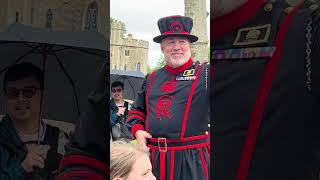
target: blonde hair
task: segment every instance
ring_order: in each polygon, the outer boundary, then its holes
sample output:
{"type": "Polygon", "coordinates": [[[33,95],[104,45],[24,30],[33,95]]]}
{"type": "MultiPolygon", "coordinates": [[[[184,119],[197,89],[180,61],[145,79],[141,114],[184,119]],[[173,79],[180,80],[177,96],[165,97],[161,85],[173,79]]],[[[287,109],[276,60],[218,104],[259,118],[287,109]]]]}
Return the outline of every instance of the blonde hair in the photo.
{"type": "Polygon", "coordinates": [[[127,178],[132,169],[133,166],[137,158],[138,157],[142,155],[149,155],[149,152],[147,152],[141,149],[139,145],[135,144],[130,144],[126,142],[122,141],[115,141],[110,144],[110,171],[111,171],[110,175],[110,179],[117,178],[127,178]]]}

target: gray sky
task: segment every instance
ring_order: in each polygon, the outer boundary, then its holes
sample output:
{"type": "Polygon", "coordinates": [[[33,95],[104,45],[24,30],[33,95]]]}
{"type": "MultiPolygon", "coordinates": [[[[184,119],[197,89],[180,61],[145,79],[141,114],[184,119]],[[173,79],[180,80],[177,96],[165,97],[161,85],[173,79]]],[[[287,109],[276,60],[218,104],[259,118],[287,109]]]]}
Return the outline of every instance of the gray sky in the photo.
{"type": "MultiPolygon", "coordinates": [[[[149,41],[148,63],[152,68],[156,65],[161,53],[159,44],[152,41],[153,37],[154,37],[160,34],[157,25],[157,21],[162,17],[172,15],[184,15],[184,0],[110,0],[110,13],[111,17],[117,20],[124,22],[126,26],[127,33],[131,33],[135,39],[140,39],[144,40],[149,41]]],[[[210,0],[205,0],[207,3],[207,10],[209,13],[210,5],[210,0]]],[[[209,16],[207,21],[208,34],[209,32],[209,16]]]]}

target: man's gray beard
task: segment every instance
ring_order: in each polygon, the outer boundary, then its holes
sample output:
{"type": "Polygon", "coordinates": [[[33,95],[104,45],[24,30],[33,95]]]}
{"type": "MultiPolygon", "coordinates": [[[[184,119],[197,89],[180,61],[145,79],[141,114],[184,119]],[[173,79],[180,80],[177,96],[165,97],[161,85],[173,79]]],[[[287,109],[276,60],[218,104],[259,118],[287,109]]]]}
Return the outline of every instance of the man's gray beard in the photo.
{"type": "Polygon", "coordinates": [[[210,2],[213,3],[211,7],[214,7],[212,8],[212,12],[213,18],[215,18],[220,17],[229,13],[238,8],[247,2],[249,0],[214,0],[210,2]]]}

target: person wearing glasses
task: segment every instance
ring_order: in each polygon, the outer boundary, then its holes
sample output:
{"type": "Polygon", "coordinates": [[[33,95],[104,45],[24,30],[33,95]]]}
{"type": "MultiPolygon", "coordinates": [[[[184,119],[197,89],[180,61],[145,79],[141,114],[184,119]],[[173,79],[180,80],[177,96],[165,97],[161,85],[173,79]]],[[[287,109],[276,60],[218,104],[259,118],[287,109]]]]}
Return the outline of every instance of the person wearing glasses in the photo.
{"type": "Polygon", "coordinates": [[[116,113],[117,117],[116,118],[112,118],[110,119],[111,123],[111,127],[112,135],[113,140],[122,139],[126,139],[130,140],[134,138],[132,136],[126,125],[126,122],[129,111],[131,107],[131,105],[128,101],[124,100],[124,85],[121,81],[116,81],[111,84],[111,95],[112,97],[110,101],[110,105],[111,113],[116,113]]]}
{"type": "Polygon", "coordinates": [[[54,173],[58,168],[59,163],[65,151],[63,146],[68,142],[64,132],[58,128],[45,123],[41,120],[39,124],[40,116],[39,118],[40,110],[41,94],[44,88],[43,81],[43,74],[41,70],[32,63],[24,63],[16,64],[9,67],[5,73],[3,81],[4,105],[5,103],[6,114],[2,119],[0,123],[0,179],[12,180],[28,179],[35,177],[47,179],[53,179],[54,173]]]}

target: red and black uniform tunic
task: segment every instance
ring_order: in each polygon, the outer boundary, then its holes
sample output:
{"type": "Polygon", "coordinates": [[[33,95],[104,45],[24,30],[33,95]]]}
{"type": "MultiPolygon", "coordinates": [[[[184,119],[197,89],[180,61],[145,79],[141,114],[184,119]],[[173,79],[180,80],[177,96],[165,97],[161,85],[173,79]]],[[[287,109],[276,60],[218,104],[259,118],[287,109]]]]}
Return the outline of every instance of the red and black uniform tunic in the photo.
{"type": "Polygon", "coordinates": [[[249,2],[230,14],[212,21],[212,62],[214,71],[211,89],[212,95],[211,100],[212,128],[212,165],[213,179],[220,180],[308,180],[318,169],[317,155],[319,143],[319,132],[320,113],[319,109],[320,97],[320,15],[317,6],[307,2],[298,3],[296,7],[289,8],[284,0],[266,2],[261,0],[249,0],[249,2]]]}
{"type": "Polygon", "coordinates": [[[191,58],[187,63],[180,67],[174,69],[167,66],[147,76],[146,80],[138,94],[133,107],[128,116],[128,123],[133,134],[138,130],[144,130],[151,134],[152,138],[148,140],[148,146],[151,150],[151,159],[155,176],[160,180],[175,180],[179,179],[190,180],[208,180],[209,176],[208,172],[209,168],[209,148],[210,144],[208,131],[209,113],[208,95],[207,88],[208,64],[193,63],[191,58]]]}

